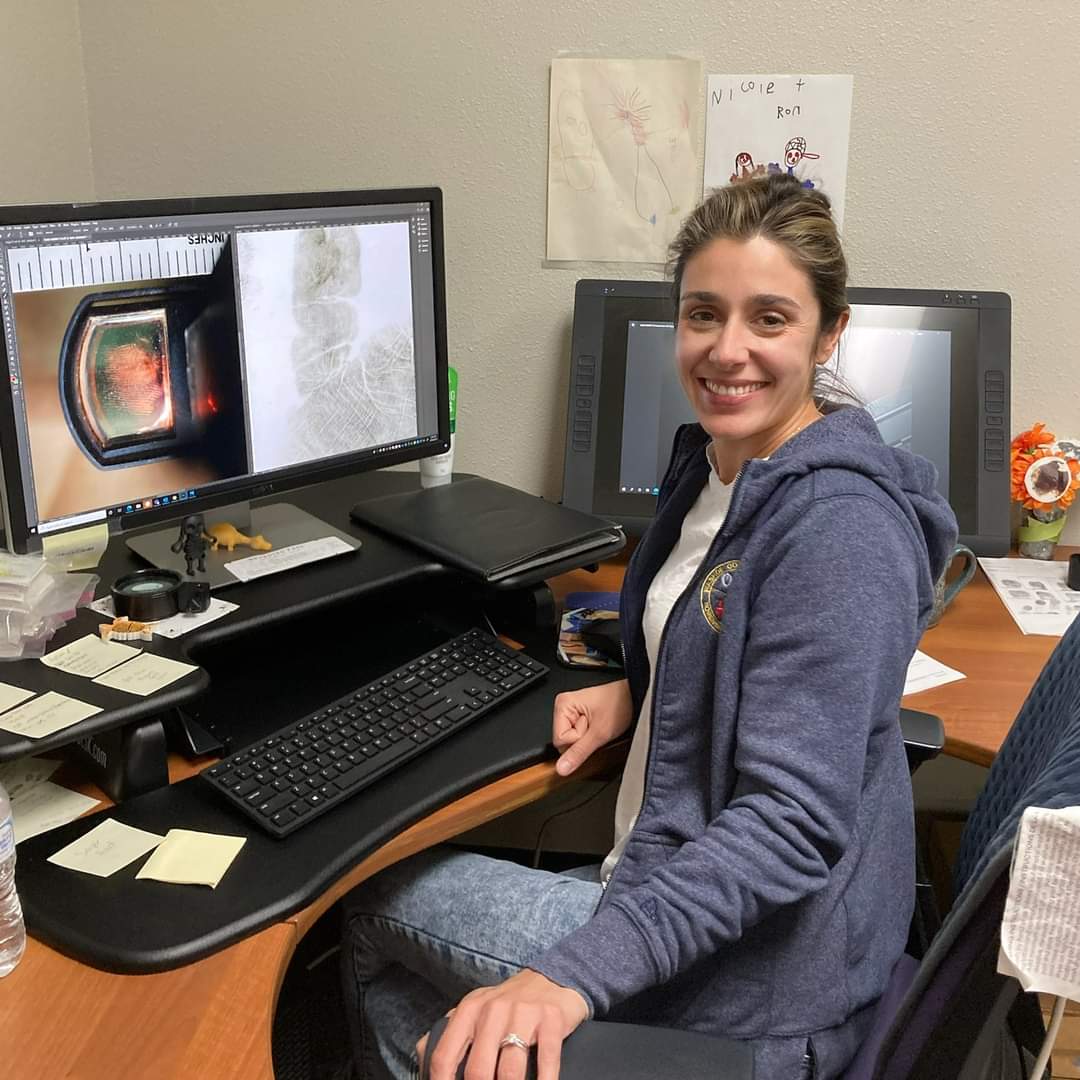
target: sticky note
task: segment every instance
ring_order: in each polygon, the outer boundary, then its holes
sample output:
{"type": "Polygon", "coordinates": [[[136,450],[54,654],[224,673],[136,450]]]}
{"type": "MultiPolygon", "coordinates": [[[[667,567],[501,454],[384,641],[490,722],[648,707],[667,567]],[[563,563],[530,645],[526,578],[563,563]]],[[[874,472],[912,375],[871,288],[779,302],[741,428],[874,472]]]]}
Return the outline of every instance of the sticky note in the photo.
{"type": "Polygon", "coordinates": [[[109,534],[108,522],[104,522],[85,528],[53,535],[42,536],[42,552],[46,561],[64,571],[93,568],[97,566],[108,544],[109,534]]]}
{"type": "Polygon", "coordinates": [[[48,781],[43,781],[11,800],[16,844],[74,820],[99,803],[97,799],[84,795],[48,781]]]}
{"type": "Polygon", "coordinates": [[[92,678],[138,655],[141,650],[115,642],[103,641],[98,635],[88,635],[50,652],[40,658],[42,663],[50,667],[70,674],[92,678]]]}
{"type": "Polygon", "coordinates": [[[5,683],[0,682],[0,712],[5,711],[33,696],[35,692],[27,690],[5,683]]]}
{"type": "Polygon", "coordinates": [[[170,829],[162,843],[136,874],[136,878],[148,878],[176,884],[201,884],[215,888],[245,843],[245,838],[179,829],[170,829]]]}
{"type": "Polygon", "coordinates": [[[103,710],[100,708],[56,692],[50,691],[0,715],[0,729],[32,738],[41,738],[70,726],[103,710]]]}
{"type": "Polygon", "coordinates": [[[82,836],[48,858],[49,862],[62,867],[106,878],[163,842],[163,837],[124,824],[114,819],[108,819],[91,829],[82,836]]]}
{"type": "Polygon", "coordinates": [[[148,695],[196,670],[196,666],[145,652],[136,658],[94,679],[95,683],[142,696],[148,695]]]}

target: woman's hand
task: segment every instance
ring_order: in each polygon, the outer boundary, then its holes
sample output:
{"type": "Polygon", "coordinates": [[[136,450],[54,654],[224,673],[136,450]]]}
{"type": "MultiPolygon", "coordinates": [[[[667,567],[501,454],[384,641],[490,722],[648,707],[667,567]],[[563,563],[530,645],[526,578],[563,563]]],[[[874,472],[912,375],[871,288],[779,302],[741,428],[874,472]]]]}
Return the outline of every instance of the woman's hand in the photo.
{"type": "MultiPolygon", "coordinates": [[[[465,1080],[524,1080],[529,1052],[515,1042],[505,1043],[506,1037],[512,1034],[526,1044],[537,1048],[538,1080],[558,1080],[562,1041],[589,1015],[585,999],[575,991],[558,985],[535,971],[524,969],[497,986],[480,988],[467,994],[451,1013],[449,1022],[433,1052],[430,1067],[430,1080],[453,1080],[463,1056],[468,1053],[465,1080]]],[[[417,1043],[418,1060],[423,1061],[428,1035],[417,1043]]]]}
{"type": "Polygon", "coordinates": [[[632,704],[628,681],[625,679],[560,694],[555,697],[553,716],[553,743],[561,755],[556,764],[557,773],[564,776],[573,772],[599,747],[613,740],[627,731],[633,719],[632,704]]]}

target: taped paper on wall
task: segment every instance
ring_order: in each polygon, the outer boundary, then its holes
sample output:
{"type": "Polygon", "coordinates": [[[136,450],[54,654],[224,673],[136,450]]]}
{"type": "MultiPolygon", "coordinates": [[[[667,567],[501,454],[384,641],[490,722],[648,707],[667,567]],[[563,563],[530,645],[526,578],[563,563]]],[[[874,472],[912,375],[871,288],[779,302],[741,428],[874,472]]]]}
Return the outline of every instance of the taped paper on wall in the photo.
{"type": "Polygon", "coordinates": [[[665,263],[669,244],[694,202],[697,171],[695,148],[702,65],[697,61],[671,59],[555,59],[550,71],[547,258],[551,260],[665,263]]]}
{"type": "Polygon", "coordinates": [[[821,190],[829,197],[838,228],[843,226],[853,78],[846,75],[710,75],[707,80],[704,191],[756,175],[785,172],[800,178],[806,186],[821,190]]]}

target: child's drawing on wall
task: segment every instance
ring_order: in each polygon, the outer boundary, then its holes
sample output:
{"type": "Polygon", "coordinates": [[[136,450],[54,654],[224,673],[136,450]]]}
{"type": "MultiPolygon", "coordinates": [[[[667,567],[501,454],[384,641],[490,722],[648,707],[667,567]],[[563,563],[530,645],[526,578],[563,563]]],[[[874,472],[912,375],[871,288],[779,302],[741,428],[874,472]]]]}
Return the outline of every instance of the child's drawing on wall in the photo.
{"type": "Polygon", "coordinates": [[[696,159],[693,146],[700,89],[700,65],[697,61],[561,59],[552,62],[549,110],[548,222],[547,255],[552,260],[626,261],[662,264],[683,212],[695,198],[696,159]]]}

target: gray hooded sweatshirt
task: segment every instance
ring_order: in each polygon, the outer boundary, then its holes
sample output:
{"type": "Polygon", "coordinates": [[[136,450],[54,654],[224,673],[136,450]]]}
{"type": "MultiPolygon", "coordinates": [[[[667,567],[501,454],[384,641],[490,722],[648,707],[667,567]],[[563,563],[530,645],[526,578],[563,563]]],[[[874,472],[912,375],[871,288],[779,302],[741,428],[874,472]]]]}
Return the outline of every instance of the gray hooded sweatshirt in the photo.
{"type": "MultiPolygon", "coordinates": [[[[816,1059],[818,1077],[837,1077],[855,1053],[906,939],[914,895],[913,808],[898,715],[906,669],[931,610],[935,582],[957,540],[954,514],[935,489],[935,468],[923,458],[884,445],[871,418],[860,408],[839,408],[792,438],[767,460],[749,460],[737,479],[728,515],[696,574],[674,605],[664,631],[653,681],[652,727],[642,810],[595,916],[529,966],[582,994],[597,1017],[706,1031],[754,1042],[756,1074],[768,1080],[796,1077],[808,1048],[816,1059]]],[[[654,521],[628,564],[621,601],[628,678],[636,710],[651,678],[641,628],[646,592],[678,538],[683,519],[707,480],[706,432],[691,424],[679,430],[654,521]]]]}

